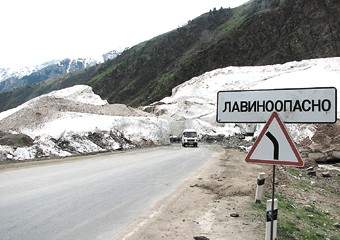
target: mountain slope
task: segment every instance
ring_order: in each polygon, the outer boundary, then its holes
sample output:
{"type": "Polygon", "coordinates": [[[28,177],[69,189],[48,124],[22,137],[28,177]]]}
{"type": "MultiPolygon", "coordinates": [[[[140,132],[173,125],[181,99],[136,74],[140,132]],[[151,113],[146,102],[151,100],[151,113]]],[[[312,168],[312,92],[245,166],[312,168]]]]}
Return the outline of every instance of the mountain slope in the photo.
{"type": "MultiPolygon", "coordinates": [[[[80,83],[92,86],[95,92],[112,103],[117,102],[124,103],[136,106],[151,103],[169,95],[173,87],[193,77],[214,69],[229,66],[274,64],[297,60],[325,57],[340,56],[340,2],[336,0],[255,0],[234,9],[223,9],[211,11],[191,21],[187,25],[137,45],[125,51],[116,58],[99,66],[93,67],[84,72],[34,86],[30,89],[22,89],[11,96],[18,94],[26,96],[25,100],[42,93],[80,83]]],[[[12,100],[10,105],[6,97],[0,95],[0,100],[4,99],[2,109],[13,107],[17,104],[22,102],[25,98],[12,100]]]]}

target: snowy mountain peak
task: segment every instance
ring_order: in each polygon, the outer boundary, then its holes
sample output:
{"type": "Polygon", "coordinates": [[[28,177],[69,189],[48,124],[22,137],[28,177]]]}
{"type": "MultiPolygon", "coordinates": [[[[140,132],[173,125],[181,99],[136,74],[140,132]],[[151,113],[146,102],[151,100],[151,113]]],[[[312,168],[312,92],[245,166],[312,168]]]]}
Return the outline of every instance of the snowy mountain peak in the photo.
{"type": "Polygon", "coordinates": [[[18,68],[12,67],[0,67],[0,82],[7,79],[14,78],[22,78],[22,77],[30,74],[35,71],[39,69],[39,67],[37,66],[26,66],[18,68]]]}
{"type": "Polygon", "coordinates": [[[111,51],[106,53],[102,55],[104,62],[110,60],[111,60],[117,57],[117,56],[121,53],[115,50],[113,50],[111,51]]]}
{"type": "MultiPolygon", "coordinates": [[[[13,83],[13,80],[19,80],[22,78],[40,70],[47,68],[49,68],[50,71],[52,67],[62,68],[58,70],[59,74],[69,73],[77,71],[82,70],[93,65],[102,63],[109,60],[113,59],[121,53],[115,50],[106,53],[100,56],[96,57],[85,57],[73,58],[57,59],[53,60],[37,65],[33,66],[13,67],[6,67],[0,66],[0,82],[4,81],[9,80],[13,83]]],[[[1,86],[0,90],[2,90],[1,86]]]]}

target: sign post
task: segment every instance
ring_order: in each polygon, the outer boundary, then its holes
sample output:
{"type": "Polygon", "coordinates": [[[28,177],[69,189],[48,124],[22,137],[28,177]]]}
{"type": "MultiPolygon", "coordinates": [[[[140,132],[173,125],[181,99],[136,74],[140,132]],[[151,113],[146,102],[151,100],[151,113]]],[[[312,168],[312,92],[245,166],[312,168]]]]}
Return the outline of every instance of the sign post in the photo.
{"type": "Polygon", "coordinates": [[[275,185],[276,165],[282,165],[298,167],[303,167],[304,163],[297,148],[289,134],[287,129],[284,123],[335,123],[337,120],[337,89],[333,87],[319,87],[317,88],[270,89],[256,90],[245,90],[223,91],[218,92],[217,97],[217,108],[216,121],[219,123],[266,123],[251,149],[247,155],[245,161],[249,163],[262,164],[269,164],[273,166],[272,173],[272,194],[270,215],[267,212],[267,222],[270,218],[270,240],[277,236],[274,232],[274,223],[277,219],[277,210],[273,210],[277,202],[275,199],[275,185]]]}
{"type": "Polygon", "coordinates": [[[267,213],[267,218],[270,217],[271,224],[270,227],[270,240],[273,240],[273,236],[276,235],[276,231],[274,234],[274,223],[277,219],[277,211],[279,210],[274,211],[275,193],[275,185],[276,165],[286,165],[290,166],[303,167],[304,163],[299,153],[284,124],[277,113],[273,112],[251,149],[247,155],[245,161],[251,163],[268,164],[272,164],[272,190],[271,209],[269,217],[267,213]]]}

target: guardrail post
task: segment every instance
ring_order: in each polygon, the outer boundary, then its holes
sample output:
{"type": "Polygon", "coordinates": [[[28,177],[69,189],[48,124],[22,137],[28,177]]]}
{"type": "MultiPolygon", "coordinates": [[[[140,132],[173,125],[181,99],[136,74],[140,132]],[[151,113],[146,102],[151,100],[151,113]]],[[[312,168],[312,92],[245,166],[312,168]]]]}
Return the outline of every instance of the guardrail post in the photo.
{"type": "Polygon", "coordinates": [[[265,173],[259,173],[258,177],[257,178],[257,185],[255,197],[255,203],[260,203],[262,201],[264,189],[265,179],[265,173]]]}
{"type": "Polygon", "coordinates": [[[266,210],[267,208],[266,215],[266,229],[265,240],[271,240],[271,230],[273,231],[272,235],[272,239],[275,240],[277,240],[277,229],[278,205],[278,201],[276,198],[274,201],[274,208],[273,221],[272,220],[272,216],[271,212],[272,206],[272,199],[268,200],[267,201],[266,210]],[[271,227],[271,224],[273,223],[273,227],[271,227]]]}

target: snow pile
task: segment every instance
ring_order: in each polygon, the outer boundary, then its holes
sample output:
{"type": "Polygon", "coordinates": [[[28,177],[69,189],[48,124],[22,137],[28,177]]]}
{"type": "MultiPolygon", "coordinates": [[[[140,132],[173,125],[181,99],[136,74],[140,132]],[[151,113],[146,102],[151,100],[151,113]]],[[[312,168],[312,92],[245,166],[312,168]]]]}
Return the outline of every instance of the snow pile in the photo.
{"type": "Polygon", "coordinates": [[[65,135],[65,133],[70,134],[76,134],[81,135],[90,132],[102,132],[109,131],[113,129],[118,129],[126,137],[132,141],[139,142],[145,139],[155,142],[160,140],[164,140],[169,136],[166,134],[167,126],[167,121],[154,117],[131,117],[112,116],[93,114],[83,113],[65,112],[61,117],[43,124],[36,128],[32,129],[22,129],[21,132],[33,138],[40,136],[49,136],[53,138],[58,139],[65,135]]]}
{"type": "MultiPolygon", "coordinates": [[[[215,70],[194,78],[174,88],[171,96],[144,108],[144,109],[157,115],[176,122],[171,124],[177,126],[177,133],[181,131],[183,127],[195,128],[202,134],[210,134],[212,133],[229,135],[242,130],[242,124],[241,129],[233,124],[216,124],[216,100],[218,91],[229,90],[263,89],[284,88],[311,87],[340,87],[340,58],[327,58],[322,59],[305,60],[298,62],[291,62],[283,64],[264,66],[240,67],[229,67],[215,70]]],[[[313,135],[315,130],[313,125],[288,125],[293,130],[299,129],[299,131],[291,131],[295,140],[299,141],[305,138],[313,135]]],[[[340,103],[338,98],[338,105],[340,103]]]]}
{"type": "Polygon", "coordinates": [[[1,120],[18,112],[23,109],[28,108],[32,108],[35,104],[40,102],[42,98],[47,98],[51,99],[51,98],[68,100],[72,101],[76,103],[84,103],[94,105],[104,105],[108,104],[106,100],[102,100],[98,95],[94,94],[91,87],[84,85],[77,85],[72,87],[56,91],[52,91],[51,93],[45,94],[30,100],[15,108],[11,109],[5,111],[0,113],[0,120],[1,120]]]}
{"type": "Polygon", "coordinates": [[[100,96],[95,94],[92,90],[92,88],[86,85],[77,85],[72,87],[60,90],[54,91],[48,94],[44,95],[45,96],[46,96],[65,99],[74,101],[80,103],[90,104],[99,106],[108,104],[107,100],[102,100],[100,96]]]}
{"type": "Polygon", "coordinates": [[[168,121],[154,116],[148,113],[120,104],[108,104],[106,100],[102,100],[98,95],[94,94],[91,87],[82,85],[64,89],[40,96],[25,103],[13,109],[0,113],[0,131],[26,134],[34,140],[34,145],[24,147],[0,146],[0,159],[12,159],[19,160],[40,157],[58,156],[62,157],[71,155],[114,150],[136,147],[153,144],[164,144],[169,142],[169,135],[168,131],[169,127],[168,121]]]}

